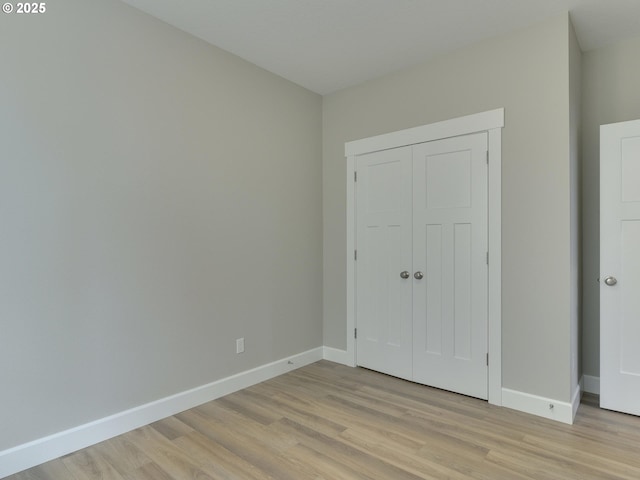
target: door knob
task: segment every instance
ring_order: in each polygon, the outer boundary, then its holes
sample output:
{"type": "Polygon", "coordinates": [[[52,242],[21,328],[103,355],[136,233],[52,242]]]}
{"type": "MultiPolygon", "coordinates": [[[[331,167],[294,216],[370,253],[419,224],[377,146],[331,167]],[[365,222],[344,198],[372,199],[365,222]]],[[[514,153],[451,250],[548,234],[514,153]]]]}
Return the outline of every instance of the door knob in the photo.
{"type": "Polygon", "coordinates": [[[403,279],[405,279],[409,278],[410,274],[408,271],[404,271],[400,273],[400,277],[403,279]]]}
{"type": "Polygon", "coordinates": [[[617,280],[615,277],[611,276],[607,276],[604,280],[604,283],[608,286],[613,286],[617,284],[617,280]]]}
{"type": "Polygon", "coordinates": [[[414,277],[415,279],[420,280],[424,277],[423,273],[419,271],[417,271],[416,273],[415,271],[414,277]]]}

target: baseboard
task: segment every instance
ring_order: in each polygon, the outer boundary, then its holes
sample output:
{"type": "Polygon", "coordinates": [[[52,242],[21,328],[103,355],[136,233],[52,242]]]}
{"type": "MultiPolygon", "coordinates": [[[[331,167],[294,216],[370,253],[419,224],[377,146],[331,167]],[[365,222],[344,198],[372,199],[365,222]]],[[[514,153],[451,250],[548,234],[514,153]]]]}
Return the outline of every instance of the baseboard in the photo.
{"type": "Polygon", "coordinates": [[[589,375],[583,375],[582,380],[583,378],[584,392],[599,395],[600,393],[600,377],[591,376],[589,375]]]}
{"type": "Polygon", "coordinates": [[[323,346],[286,358],[183,392],[125,411],[39,439],[0,452],[0,478],[2,478],[127,432],[207,402],[272,378],[287,372],[307,365],[322,359],[324,355],[323,346]]]}
{"type": "Polygon", "coordinates": [[[348,357],[348,351],[336,349],[331,347],[323,346],[323,359],[344,365],[354,367],[352,360],[348,357]]]}
{"type": "MultiPolygon", "coordinates": [[[[502,393],[503,407],[505,407],[569,424],[573,424],[574,412],[574,403],[562,402],[552,399],[503,388],[502,393]]],[[[576,402],[579,402],[579,390],[576,402]]]]}
{"type": "Polygon", "coordinates": [[[575,419],[579,406],[580,406],[581,398],[583,390],[583,385],[581,381],[577,386],[572,396],[571,406],[572,408],[572,424],[575,419]]]}

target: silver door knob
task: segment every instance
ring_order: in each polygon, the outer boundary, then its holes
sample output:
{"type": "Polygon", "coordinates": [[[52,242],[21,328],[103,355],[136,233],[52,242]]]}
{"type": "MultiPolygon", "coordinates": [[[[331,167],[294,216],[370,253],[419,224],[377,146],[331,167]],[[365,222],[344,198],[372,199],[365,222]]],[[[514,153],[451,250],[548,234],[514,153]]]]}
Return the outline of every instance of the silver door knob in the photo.
{"type": "Polygon", "coordinates": [[[424,276],[422,272],[418,271],[414,273],[414,278],[418,280],[421,280],[424,276]]]}
{"type": "Polygon", "coordinates": [[[410,277],[410,273],[408,271],[404,271],[400,273],[400,277],[403,279],[408,279],[410,277]]]}
{"type": "Polygon", "coordinates": [[[617,284],[617,280],[615,277],[611,276],[607,276],[604,280],[604,283],[608,286],[613,286],[617,284]]]}

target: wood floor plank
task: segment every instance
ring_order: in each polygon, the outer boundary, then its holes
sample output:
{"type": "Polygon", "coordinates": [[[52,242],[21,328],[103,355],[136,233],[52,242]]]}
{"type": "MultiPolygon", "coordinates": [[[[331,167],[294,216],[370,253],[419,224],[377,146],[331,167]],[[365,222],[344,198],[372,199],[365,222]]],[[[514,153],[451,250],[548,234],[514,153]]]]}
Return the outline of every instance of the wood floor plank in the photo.
{"type": "Polygon", "coordinates": [[[63,458],[63,462],[69,471],[79,480],[124,480],[118,472],[109,462],[104,456],[102,456],[97,448],[93,446],[74,453],[63,458]]]}
{"type": "Polygon", "coordinates": [[[173,440],[179,437],[193,432],[193,429],[179,420],[175,417],[169,417],[149,425],[169,440],[173,440]]]}
{"type": "MultiPolygon", "coordinates": [[[[301,402],[299,397],[288,396],[288,401],[283,401],[284,393],[280,391],[273,395],[262,395],[261,390],[252,391],[251,394],[254,401],[263,405],[267,408],[280,412],[283,417],[292,419],[322,433],[329,435],[336,435],[344,431],[346,427],[325,416],[314,414],[301,402]]],[[[263,387],[263,383],[258,387],[263,387]]]]}
{"type": "Polygon", "coordinates": [[[297,460],[298,464],[306,466],[316,472],[323,472],[323,478],[338,480],[371,480],[371,478],[347,465],[343,464],[334,458],[321,453],[305,445],[298,444],[289,451],[288,455],[290,459],[297,460]]]}
{"type": "Polygon", "coordinates": [[[420,477],[387,462],[339,439],[330,437],[315,431],[286,418],[284,418],[272,426],[285,432],[289,432],[298,438],[300,443],[343,464],[356,471],[360,471],[365,475],[373,479],[414,480],[425,477],[420,477]]]}
{"type": "MultiPolygon", "coordinates": [[[[198,409],[198,412],[206,412],[205,422],[212,423],[217,426],[219,431],[228,433],[235,438],[240,437],[263,448],[263,447],[279,453],[291,447],[296,443],[295,439],[288,435],[274,433],[269,431],[268,427],[260,423],[254,421],[240,413],[232,409],[225,403],[216,401],[205,405],[198,409]],[[264,441],[267,437],[268,441],[264,441]]],[[[194,429],[198,431],[198,426],[193,424],[193,420],[190,420],[194,429]]],[[[188,413],[184,416],[188,417],[188,413]]]]}
{"type": "MultiPolygon", "coordinates": [[[[281,439],[292,437],[277,431],[270,437],[266,431],[262,431],[260,436],[248,435],[240,428],[231,427],[227,424],[220,424],[217,419],[211,419],[198,408],[179,414],[178,417],[184,422],[190,425],[197,431],[212,441],[224,447],[236,456],[253,465],[260,470],[269,474],[277,480],[301,480],[301,472],[286,468],[290,466],[285,458],[279,454],[283,451],[281,439]],[[269,443],[270,438],[279,439],[279,442],[269,443]]],[[[292,445],[296,441],[285,441],[286,444],[292,445]]],[[[216,412],[224,411],[221,406],[216,412]]],[[[211,406],[206,410],[212,412],[211,406]]]]}
{"type": "Polygon", "coordinates": [[[588,464],[589,468],[602,475],[609,474],[622,478],[635,479],[640,479],[640,467],[636,465],[638,461],[626,462],[622,462],[614,455],[603,454],[603,452],[597,445],[591,445],[592,448],[587,450],[563,443],[528,435],[524,440],[527,444],[533,445],[542,449],[548,449],[566,458],[571,458],[575,461],[581,464],[588,464]]]}
{"type": "Polygon", "coordinates": [[[426,478],[460,480],[470,480],[470,477],[451,468],[444,462],[424,462],[424,458],[418,455],[418,450],[414,451],[405,449],[392,442],[381,441],[381,438],[374,435],[370,432],[359,431],[355,429],[349,429],[341,434],[340,437],[345,443],[356,448],[367,455],[377,458],[418,478],[426,478]]]}
{"type": "Polygon", "coordinates": [[[135,430],[126,434],[130,441],[157,464],[162,470],[174,478],[188,480],[215,480],[215,478],[205,473],[195,461],[190,457],[177,448],[165,437],[150,426],[146,426],[135,430]]]}
{"type": "Polygon", "coordinates": [[[250,419],[263,425],[268,425],[282,418],[282,413],[268,408],[254,399],[248,391],[240,391],[222,398],[218,402],[250,419]]]}
{"type": "Polygon", "coordinates": [[[186,452],[201,465],[207,468],[207,471],[215,472],[215,477],[229,480],[239,478],[250,480],[275,480],[271,476],[261,470],[251,463],[239,457],[221,445],[198,432],[194,431],[188,435],[175,440],[174,444],[183,451],[186,452]]]}
{"type": "Polygon", "coordinates": [[[125,480],[179,480],[179,477],[173,477],[163,470],[155,463],[148,463],[130,471],[125,477],[125,480]]]}
{"type": "Polygon", "coordinates": [[[479,400],[423,386],[360,368],[351,368],[325,361],[321,361],[270,380],[10,477],[5,480],[410,480],[423,479],[482,480],[640,480],[640,418],[599,409],[597,396],[586,395],[572,426],[494,406],[479,400]]]}
{"type": "Polygon", "coordinates": [[[99,443],[93,447],[122,475],[128,472],[142,467],[152,462],[150,458],[145,455],[134,445],[129,441],[125,435],[124,435],[99,443]]]}
{"type": "Polygon", "coordinates": [[[61,459],[56,459],[24,471],[9,477],[12,480],[78,480],[67,468],[64,464],[61,459]]]}

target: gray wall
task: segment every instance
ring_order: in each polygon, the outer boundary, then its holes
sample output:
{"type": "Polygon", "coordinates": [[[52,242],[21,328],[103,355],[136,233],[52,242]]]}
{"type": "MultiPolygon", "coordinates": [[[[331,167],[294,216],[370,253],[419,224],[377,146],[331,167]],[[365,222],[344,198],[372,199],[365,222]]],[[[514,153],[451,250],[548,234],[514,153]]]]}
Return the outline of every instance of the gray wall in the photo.
{"type": "Polygon", "coordinates": [[[345,228],[346,165],[343,142],[505,106],[506,125],[503,131],[502,238],[503,291],[503,385],[508,388],[564,401],[570,401],[571,315],[571,254],[569,30],[568,15],[562,15],[533,27],[482,42],[413,68],[326,96],[323,101],[324,328],[324,341],[327,346],[346,349],[346,257],[345,228]]]}
{"type": "Polygon", "coordinates": [[[321,97],[269,73],[148,16],[116,0],[61,0],[49,3],[46,15],[3,15],[0,21],[0,236],[3,245],[0,251],[0,450],[231,375],[235,373],[322,345],[322,308],[321,97]],[[246,354],[235,355],[235,338],[246,338],[246,354]]]}
{"type": "Polygon", "coordinates": [[[582,195],[583,207],[583,295],[583,362],[584,374],[599,377],[599,288],[597,280],[599,276],[599,126],[605,124],[640,119],[640,63],[637,58],[640,51],[640,37],[638,37],[585,53],[583,59],[583,134],[582,139],[584,164],[583,169],[582,195]]]}
{"type": "Polygon", "coordinates": [[[581,259],[581,200],[580,196],[581,168],[581,123],[582,53],[572,24],[570,22],[569,30],[570,124],[570,182],[571,226],[570,260],[571,268],[571,327],[570,331],[571,339],[571,380],[572,396],[579,387],[579,381],[582,373],[580,340],[581,336],[581,259]]]}

